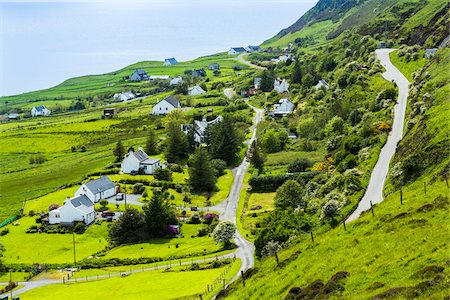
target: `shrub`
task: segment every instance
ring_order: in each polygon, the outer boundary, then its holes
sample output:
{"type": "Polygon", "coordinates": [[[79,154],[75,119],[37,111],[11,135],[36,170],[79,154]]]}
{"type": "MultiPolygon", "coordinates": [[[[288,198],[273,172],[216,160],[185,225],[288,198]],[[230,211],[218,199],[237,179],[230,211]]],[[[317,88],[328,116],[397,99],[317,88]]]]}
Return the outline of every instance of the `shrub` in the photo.
{"type": "Polygon", "coordinates": [[[298,158],[296,159],[288,165],[288,171],[289,173],[304,172],[306,171],[306,169],[312,166],[312,162],[309,160],[305,158],[298,158]]]}
{"type": "Polygon", "coordinates": [[[34,210],[30,210],[28,214],[28,216],[32,217],[36,215],[36,212],[34,210]]]}
{"type": "Polygon", "coordinates": [[[107,201],[109,200],[103,199],[99,201],[99,203],[102,207],[106,208],[109,202],[107,201]]]}
{"type": "Polygon", "coordinates": [[[54,204],[49,205],[48,210],[51,211],[60,207],[59,204],[54,203],[54,204]]]}
{"type": "Polygon", "coordinates": [[[216,171],[216,176],[218,177],[224,175],[224,173],[226,169],[227,165],[226,162],[220,159],[215,159],[211,160],[211,165],[216,171]]]}
{"type": "Polygon", "coordinates": [[[81,222],[77,222],[74,227],[73,229],[75,233],[81,234],[82,233],[86,230],[86,228],[85,224],[81,222]]]}
{"type": "Polygon", "coordinates": [[[195,215],[192,215],[190,219],[186,222],[189,224],[199,224],[201,223],[200,218],[198,214],[193,214],[195,215]]]}
{"type": "Polygon", "coordinates": [[[199,228],[198,231],[197,236],[200,237],[206,236],[208,233],[207,229],[205,228],[199,228]]]}
{"type": "Polygon", "coordinates": [[[160,168],[156,170],[155,171],[153,175],[154,175],[155,179],[162,181],[172,181],[172,172],[170,169],[166,168],[160,168]]]}
{"type": "Polygon", "coordinates": [[[82,152],[86,152],[87,150],[86,146],[82,145],[80,148],[81,153],[82,152]]]}
{"type": "Polygon", "coordinates": [[[138,182],[133,185],[133,194],[141,194],[145,191],[145,187],[143,183],[138,182]]]}
{"type": "Polygon", "coordinates": [[[3,236],[9,233],[9,229],[7,228],[6,228],[1,231],[0,232],[0,236],[3,236]]]}

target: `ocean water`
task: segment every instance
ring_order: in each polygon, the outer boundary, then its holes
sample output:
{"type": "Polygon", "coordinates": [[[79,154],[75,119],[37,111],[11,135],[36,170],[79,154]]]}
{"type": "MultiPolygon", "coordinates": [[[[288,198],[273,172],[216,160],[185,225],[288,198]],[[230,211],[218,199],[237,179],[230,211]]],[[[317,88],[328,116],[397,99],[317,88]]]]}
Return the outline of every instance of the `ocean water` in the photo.
{"type": "Polygon", "coordinates": [[[315,4],[318,0],[265,0],[219,1],[193,0],[143,1],[59,2],[55,1],[41,2],[5,2],[0,0],[0,95],[4,96],[51,87],[71,77],[114,71],[129,64],[145,60],[162,60],[167,57],[174,57],[182,61],[227,50],[231,47],[253,44],[260,44],[294,22],[305,12],[315,4]]]}

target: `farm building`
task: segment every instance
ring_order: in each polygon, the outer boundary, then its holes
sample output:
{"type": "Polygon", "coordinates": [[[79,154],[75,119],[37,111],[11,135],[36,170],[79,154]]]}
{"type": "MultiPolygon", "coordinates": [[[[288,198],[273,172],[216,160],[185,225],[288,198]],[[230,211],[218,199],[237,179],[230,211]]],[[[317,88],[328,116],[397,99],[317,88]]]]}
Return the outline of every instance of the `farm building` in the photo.
{"type": "Polygon", "coordinates": [[[165,60],[163,65],[165,66],[169,66],[178,64],[178,61],[174,58],[169,58],[165,59],[165,60]]]}
{"type": "Polygon", "coordinates": [[[170,76],[168,75],[156,75],[152,76],[149,76],[149,80],[151,81],[156,80],[170,80],[170,76]]]}
{"type": "Polygon", "coordinates": [[[203,68],[201,69],[195,69],[193,70],[192,75],[194,78],[203,77],[207,76],[206,72],[203,68]]]}
{"type": "Polygon", "coordinates": [[[173,96],[168,96],[156,104],[153,108],[152,113],[155,115],[162,115],[166,114],[175,109],[181,108],[181,103],[173,96]]]}
{"type": "Polygon", "coordinates": [[[286,99],[280,99],[278,104],[273,105],[273,110],[267,113],[269,116],[274,117],[280,118],[285,116],[293,112],[295,106],[289,99],[285,98],[286,99]]]}
{"type": "Polygon", "coordinates": [[[113,117],[115,113],[115,109],[113,108],[108,108],[103,110],[103,114],[102,118],[104,119],[105,118],[111,118],[113,117]]]}
{"type": "Polygon", "coordinates": [[[113,95],[113,99],[117,102],[125,102],[135,98],[136,96],[132,93],[134,92],[129,91],[128,92],[118,93],[117,93],[113,95]]]}
{"type": "Polygon", "coordinates": [[[153,174],[157,168],[161,168],[161,164],[160,159],[151,158],[145,153],[141,147],[140,146],[136,153],[132,147],[129,151],[126,155],[121,165],[121,171],[126,174],[143,172],[141,173],[146,174],[153,174]]]}
{"type": "Polygon", "coordinates": [[[141,69],[136,69],[132,74],[130,77],[130,81],[138,82],[141,81],[148,80],[149,78],[148,74],[143,70],[141,69]]]}
{"type": "Polygon", "coordinates": [[[289,85],[286,80],[287,79],[276,79],[274,82],[274,89],[279,93],[287,92],[289,87],[289,85]]]}
{"type": "Polygon", "coordinates": [[[241,47],[235,47],[231,48],[228,52],[229,55],[234,55],[242,53],[246,53],[247,52],[245,48],[241,47]]]}
{"type": "Polygon", "coordinates": [[[88,225],[95,221],[95,217],[94,204],[87,196],[83,195],[79,195],[72,198],[67,198],[62,206],[53,210],[49,211],[49,223],[51,224],[74,225],[75,222],[82,222],[88,225]]]}
{"type": "Polygon", "coordinates": [[[87,196],[91,201],[97,203],[99,200],[108,198],[114,196],[116,193],[116,186],[107,176],[103,176],[99,178],[88,182],[81,185],[81,186],[75,193],[76,196],[83,195],[87,196]]]}
{"type": "Polygon", "coordinates": [[[188,94],[191,96],[201,95],[206,93],[207,92],[203,90],[200,86],[196,85],[196,86],[188,88],[188,94]]]}
{"type": "Polygon", "coordinates": [[[206,118],[203,118],[202,121],[195,120],[193,125],[189,124],[185,124],[181,126],[182,131],[186,134],[188,134],[190,130],[194,129],[194,134],[195,140],[196,142],[201,143],[203,139],[205,133],[208,126],[214,125],[223,121],[223,116],[219,116],[213,120],[209,121],[206,120],[206,118]]]}
{"type": "Polygon", "coordinates": [[[217,63],[211,63],[208,67],[208,69],[214,71],[214,70],[218,70],[220,69],[220,65],[217,63]]]}
{"type": "Polygon", "coordinates": [[[8,115],[8,119],[11,120],[16,120],[20,119],[20,118],[19,114],[15,113],[11,113],[8,115]]]}
{"type": "Polygon", "coordinates": [[[176,85],[182,82],[183,82],[183,78],[180,76],[178,77],[172,78],[169,83],[171,85],[176,85]]]}
{"type": "Polygon", "coordinates": [[[31,115],[32,117],[41,116],[49,116],[51,113],[52,112],[43,105],[40,105],[42,106],[33,107],[31,111],[31,115]]]}
{"type": "Polygon", "coordinates": [[[244,49],[248,52],[261,52],[262,50],[260,46],[249,46],[251,45],[248,46],[244,49]]]}

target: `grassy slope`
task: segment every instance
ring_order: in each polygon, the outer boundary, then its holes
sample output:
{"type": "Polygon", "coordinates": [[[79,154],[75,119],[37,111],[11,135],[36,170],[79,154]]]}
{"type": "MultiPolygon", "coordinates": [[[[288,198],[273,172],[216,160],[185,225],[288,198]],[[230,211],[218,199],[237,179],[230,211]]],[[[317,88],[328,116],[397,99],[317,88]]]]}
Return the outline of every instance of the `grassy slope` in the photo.
{"type": "MultiPolygon", "coordinates": [[[[440,175],[450,161],[449,156],[440,157],[439,163],[430,165],[423,172],[421,177],[403,187],[403,206],[399,202],[399,191],[387,185],[388,195],[385,201],[375,207],[375,217],[366,212],[360,219],[347,225],[347,232],[342,226],[316,236],[314,246],[307,235],[301,236],[298,244],[280,253],[281,265],[277,267],[274,258],[265,259],[256,265],[257,273],[247,280],[247,288],[243,289],[239,284],[233,285],[229,299],[268,299],[284,297],[292,286],[304,287],[319,279],[327,282],[337,271],[346,271],[351,274],[344,282],[343,290],[332,295],[333,299],[351,298],[357,297],[365,299],[396,287],[412,287],[426,280],[434,279],[436,273],[417,275],[424,267],[437,266],[445,268],[443,280],[433,287],[427,287],[423,282],[421,289],[398,290],[397,298],[406,299],[414,297],[422,299],[441,299],[449,293],[444,281],[448,281],[448,259],[449,247],[448,242],[450,217],[448,213],[449,205],[449,187],[440,175]],[[427,182],[427,192],[424,191],[423,182],[427,182]]],[[[427,147],[444,143],[448,144],[448,133],[449,83],[433,91],[435,99],[432,106],[426,113],[422,121],[408,132],[399,147],[407,150],[404,156],[415,152],[416,139],[423,143],[425,137],[433,137],[427,142],[427,147]]],[[[431,65],[428,70],[432,78],[429,84],[445,83],[445,71],[450,52],[446,50],[440,61],[431,65]]],[[[403,159],[396,156],[394,161],[403,159]]],[[[405,67],[400,64],[399,69],[405,67]]]]}
{"type": "Polygon", "coordinates": [[[398,51],[395,51],[390,54],[390,58],[393,63],[394,64],[398,67],[405,76],[411,82],[413,81],[413,77],[412,74],[417,70],[425,66],[429,61],[429,60],[423,57],[424,55],[424,51],[420,51],[419,54],[419,59],[415,61],[411,61],[407,62],[405,59],[405,56],[401,57],[397,56],[398,51]]]}

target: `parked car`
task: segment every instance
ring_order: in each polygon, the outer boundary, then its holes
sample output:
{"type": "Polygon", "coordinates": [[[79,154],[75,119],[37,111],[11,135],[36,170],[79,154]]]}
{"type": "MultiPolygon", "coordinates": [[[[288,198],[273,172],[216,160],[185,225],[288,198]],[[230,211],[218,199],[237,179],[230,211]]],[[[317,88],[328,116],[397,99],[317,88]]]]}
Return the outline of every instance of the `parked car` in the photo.
{"type": "Polygon", "coordinates": [[[118,193],[116,196],[116,200],[119,201],[124,200],[124,194],[122,193],[118,193]]]}
{"type": "Polygon", "coordinates": [[[101,215],[102,215],[103,218],[107,217],[111,217],[115,216],[115,213],[113,212],[107,211],[103,211],[101,215]]]}

